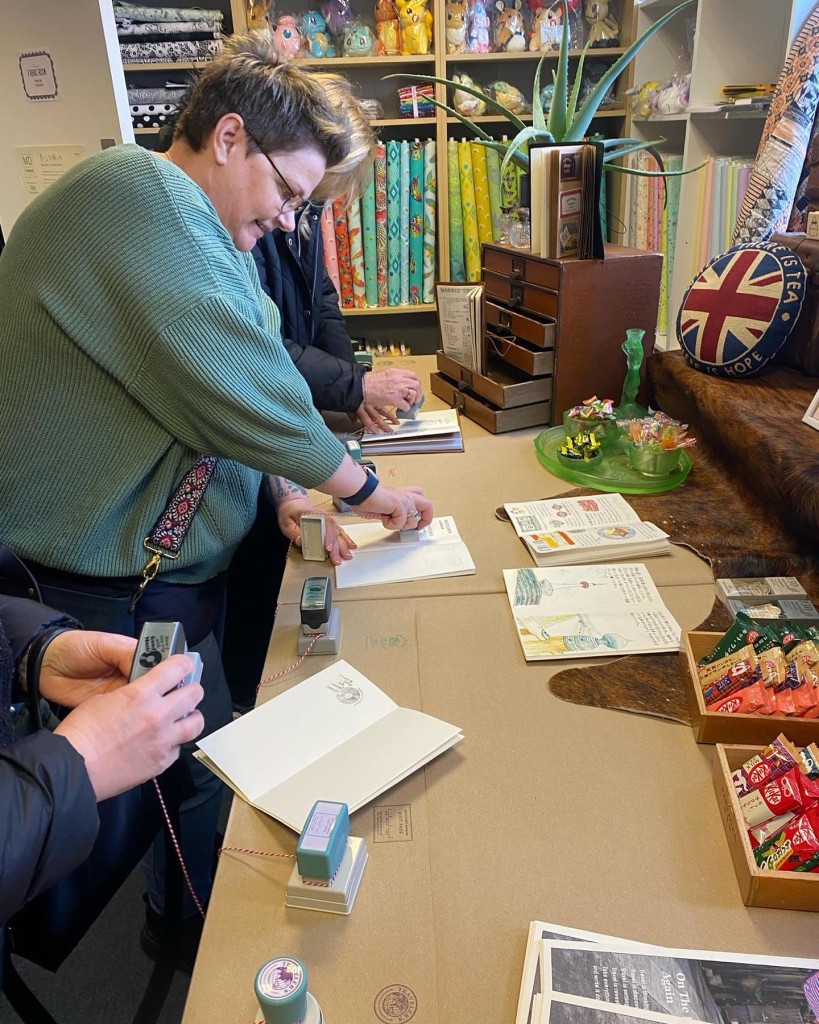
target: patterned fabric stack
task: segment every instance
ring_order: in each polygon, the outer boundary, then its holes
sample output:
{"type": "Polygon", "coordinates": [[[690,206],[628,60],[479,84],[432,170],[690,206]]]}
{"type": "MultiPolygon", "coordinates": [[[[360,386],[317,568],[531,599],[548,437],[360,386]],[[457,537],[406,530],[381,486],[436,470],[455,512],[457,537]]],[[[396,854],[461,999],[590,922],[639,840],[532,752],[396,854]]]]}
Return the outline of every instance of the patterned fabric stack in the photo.
{"type": "Polygon", "coordinates": [[[332,267],[337,269],[341,309],[385,307],[433,303],[437,256],[436,243],[436,154],[434,141],[393,141],[379,144],[371,175],[360,198],[350,205],[339,199],[332,204],[333,217],[322,217],[322,237],[326,264],[335,281],[332,267]]]}
{"type": "MultiPolygon", "coordinates": [[[[194,62],[211,60],[221,50],[222,11],[195,8],[151,7],[114,0],[113,6],[123,64],[150,64],[173,62],[194,62]]],[[[154,127],[157,125],[144,125],[140,122],[139,126],[154,127]]],[[[154,112],[146,112],[149,117],[154,112]]]]}
{"type": "Polygon", "coordinates": [[[482,244],[496,242],[500,240],[499,221],[502,204],[517,208],[517,177],[514,166],[510,164],[501,181],[500,158],[497,152],[476,142],[449,140],[447,152],[450,256],[449,281],[478,281],[481,275],[480,258],[482,244]]]}

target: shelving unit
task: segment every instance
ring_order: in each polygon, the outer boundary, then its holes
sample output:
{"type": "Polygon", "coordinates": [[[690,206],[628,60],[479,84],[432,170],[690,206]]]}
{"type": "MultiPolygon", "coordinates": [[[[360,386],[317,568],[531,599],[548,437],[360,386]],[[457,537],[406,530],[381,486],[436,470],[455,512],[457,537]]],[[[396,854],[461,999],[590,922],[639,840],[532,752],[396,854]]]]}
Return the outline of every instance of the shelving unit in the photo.
{"type": "MultiPolygon", "coordinates": [[[[632,120],[633,134],[639,138],[665,137],[662,150],[682,155],[684,170],[694,168],[710,157],[738,157],[754,159],[767,112],[717,109],[723,85],[734,83],[776,83],[791,43],[815,5],[812,0],[700,0],[692,9],[669,22],[639,53],[633,65],[633,81],[667,80],[674,71],[683,46],[686,16],[696,17],[692,59],[690,104],[687,112],[632,120]]],[[[678,348],[674,332],[676,314],[686,290],[700,268],[697,246],[701,175],[697,171],[682,178],[673,274],[669,290],[669,333],[657,336],[657,348],[678,348]]],[[[635,32],[641,33],[675,5],[675,0],[644,0],[634,6],[635,32]]]]}

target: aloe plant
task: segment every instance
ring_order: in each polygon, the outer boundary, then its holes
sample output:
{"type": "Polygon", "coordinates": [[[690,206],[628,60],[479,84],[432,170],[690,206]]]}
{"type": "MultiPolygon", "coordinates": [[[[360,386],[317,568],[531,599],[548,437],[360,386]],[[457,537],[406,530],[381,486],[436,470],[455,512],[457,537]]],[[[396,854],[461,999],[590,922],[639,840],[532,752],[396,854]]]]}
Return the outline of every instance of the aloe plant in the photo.
{"type": "MultiPolygon", "coordinates": [[[[437,83],[481,98],[491,110],[506,117],[518,133],[509,143],[499,142],[465,116],[445,103],[433,97],[432,102],[459,120],[476,134],[479,142],[503,154],[502,171],[510,161],[527,171],[529,166],[528,147],[530,143],[569,143],[582,141],[608,89],[650,38],[678,13],[697,0],[684,1],[659,19],[627,48],[599,80],[578,110],[584,62],[589,46],[585,46],[579,59],[574,82],[569,89],[569,31],[562,32],[557,67],[553,74],[554,96],[546,116],[540,101],[542,67],[550,52],[545,52],[538,63],[534,80],[531,125],[526,125],[519,117],[493,98],[469,86],[436,76],[395,74],[384,78],[401,78],[424,83],[437,83]]],[[[662,161],[654,148],[666,141],[662,138],[648,141],[625,137],[603,140],[605,162],[609,164],[636,151],[646,149],[652,151],[662,168],[662,161]]],[[[612,165],[612,169],[648,177],[678,175],[688,171],[648,171],[612,165]]],[[[563,0],[563,25],[569,25],[568,0],[563,0]]]]}

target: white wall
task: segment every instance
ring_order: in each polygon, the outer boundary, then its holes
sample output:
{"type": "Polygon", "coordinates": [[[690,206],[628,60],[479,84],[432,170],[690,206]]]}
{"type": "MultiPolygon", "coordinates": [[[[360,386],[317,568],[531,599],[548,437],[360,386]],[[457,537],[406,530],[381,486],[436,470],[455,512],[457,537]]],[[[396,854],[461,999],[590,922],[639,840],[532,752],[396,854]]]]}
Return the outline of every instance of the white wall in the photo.
{"type": "Polygon", "coordinates": [[[111,4],[110,0],[0,0],[2,19],[0,30],[0,223],[5,237],[29,200],[19,180],[17,146],[84,145],[88,156],[101,148],[102,139],[112,139],[117,143],[134,141],[111,4]],[[23,86],[18,63],[20,53],[45,50],[50,52],[56,71],[58,98],[53,101],[27,99],[23,86]]]}

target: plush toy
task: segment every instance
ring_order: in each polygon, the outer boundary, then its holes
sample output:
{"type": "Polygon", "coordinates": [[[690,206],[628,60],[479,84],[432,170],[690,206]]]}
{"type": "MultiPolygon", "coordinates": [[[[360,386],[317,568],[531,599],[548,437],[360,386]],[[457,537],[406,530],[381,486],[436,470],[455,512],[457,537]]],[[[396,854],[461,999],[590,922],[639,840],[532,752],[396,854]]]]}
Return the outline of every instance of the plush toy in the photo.
{"type": "Polygon", "coordinates": [[[468,17],[467,52],[490,52],[490,19],[487,9],[486,0],[468,0],[468,17]]]}
{"type": "Polygon", "coordinates": [[[299,29],[295,16],[291,14],[281,14],[272,27],[272,40],[273,46],[282,61],[286,61],[292,59],[304,51],[304,39],[299,29]]]}
{"type": "Polygon", "coordinates": [[[513,6],[505,6],[504,0],[496,0],[495,7],[497,13],[495,22],[494,37],[495,46],[497,50],[510,52],[526,50],[526,41],[522,11],[522,0],[514,0],[513,6]]]}
{"type": "Polygon", "coordinates": [[[433,15],[427,8],[427,0],[397,0],[400,20],[402,41],[402,50],[404,54],[424,55],[430,52],[432,36],[433,15]]]}
{"type": "Polygon", "coordinates": [[[654,100],[657,112],[661,114],[670,114],[683,112],[687,109],[689,101],[690,85],[690,74],[676,76],[670,80],[657,92],[654,100]]]}
{"type": "Polygon", "coordinates": [[[445,7],[445,18],[446,52],[450,54],[462,53],[466,52],[467,25],[467,9],[465,0],[447,0],[445,7]]]}
{"type": "Polygon", "coordinates": [[[619,27],[616,20],[611,16],[609,9],[609,0],[585,0],[584,17],[589,26],[588,42],[591,47],[615,47],[619,45],[619,27]]]}
{"type": "MultiPolygon", "coordinates": [[[[468,117],[480,116],[486,112],[487,106],[484,101],[470,94],[456,89],[453,95],[453,106],[460,113],[468,117]]],[[[452,75],[452,81],[482,91],[481,87],[466,74],[457,72],[452,75]]]]}
{"type": "Polygon", "coordinates": [[[554,83],[550,83],[543,87],[541,91],[540,98],[541,106],[544,112],[548,112],[554,97],[554,83]]]}
{"type": "Polygon", "coordinates": [[[394,0],[377,0],[374,12],[375,16],[377,40],[376,55],[381,56],[393,56],[401,54],[399,14],[394,0]]]}
{"type": "Polygon", "coordinates": [[[510,111],[515,114],[527,114],[532,112],[531,107],[519,89],[506,81],[500,80],[487,84],[485,91],[510,111]]]}
{"type": "Polygon", "coordinates": [[[359,57],[370,56],[375,53],[375,38],[372,30],[369,25],[357,21],[348,26],[343,37],[342,52],[345,57],[359,57]]]}
{"type": "Polygon", "coordinates": [[[336,49],[329,35],[325,21],[320,12],[316,10],[310,10],[301,16],[300,23],[300,29],[305,38],[306,48],[311,57],[336,57],[336,49]]]}
{"type": "Polygon", "coordinates": [[[322,0],[320,7],[324,19],[333,39],[340,44],[342,40],[346,29],[356,18],[349,0],[322,0]]]}
{"type": "Polygon", "coordinates": [[[549,6],[538,8],[534,13],[532,23],[529,47],[529,51],[537,51],[555,49],[559,49],[563,31],[563,7],[560,1],[549,6]]]}

